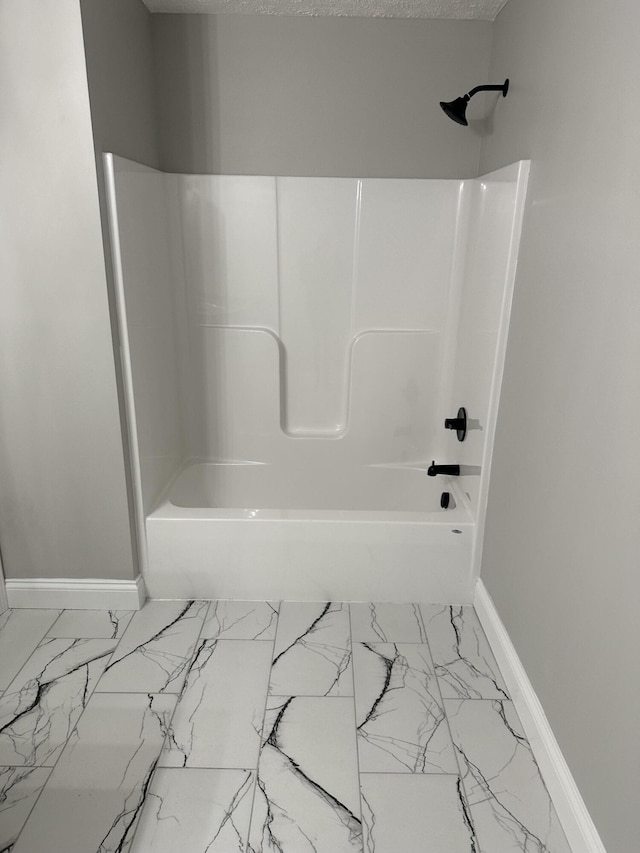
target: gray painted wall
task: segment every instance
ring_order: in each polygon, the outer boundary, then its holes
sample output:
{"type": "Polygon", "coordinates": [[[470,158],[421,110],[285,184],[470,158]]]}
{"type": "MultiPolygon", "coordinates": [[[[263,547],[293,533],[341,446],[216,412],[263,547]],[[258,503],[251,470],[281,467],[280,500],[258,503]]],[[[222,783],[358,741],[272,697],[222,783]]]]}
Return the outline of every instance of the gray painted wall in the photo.
{"type": "Polygon", "coordinates": [[[131,578],[134,572],[114,364],[80,16],[79,1],[4,0],[0,5],[0,199],[2,222],[0,229],[0,281],[3,287],[0,314],[0,538],[4,568],[8,577],[70,577],[131,578]]]}
{"type": "Polygon", "coordinates": [[[93,131],[96,153],[112,152],[156,168],[160,166],[155,97],[151,31],[151,14],[140,0],[80,0],[93,131]]]}
{"type": "Polygon", "coordinates": [[[488,22],[215,15],[152,15],[157,76],[162,166],[165,170],[198,173],[382,177],[469,177],[477,174],[481,138],[477,130],[466,131],[445,118],[438,101],[452,99],[487,78],[492,28],[488,22]]]}
{"type": "Polygon", "coordinates": [[[640,679],[638,675],[640,568],[640,188],[639,178],[640,114],[634,107],[640,87],[638,52],[640,6],[633,0],[602,4],[599,0],[511,0],[496,20],[491,78],[512,77],[512,90],[496,116],[494,134],[483,143],[482,172],[529,155],[533,162],[513,310],[492,475],[482,575],[530,677],[609,853],[635,853],[638,849],[636,804],[640,801],[640,679]]]}

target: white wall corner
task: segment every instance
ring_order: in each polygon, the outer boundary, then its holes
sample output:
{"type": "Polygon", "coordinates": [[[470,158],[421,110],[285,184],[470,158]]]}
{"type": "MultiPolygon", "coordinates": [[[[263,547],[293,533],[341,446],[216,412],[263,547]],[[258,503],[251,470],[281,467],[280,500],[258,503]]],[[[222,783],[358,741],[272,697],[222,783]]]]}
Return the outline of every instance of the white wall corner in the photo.
{"type": "Polygon", "coordinates": [[[578,853],[606,853],[605,848],[583,800],[537,696],[491,598],[483,583],[480,579],[476,587],[474,606],[506,684],[563,828],[572,850],[578,853]]]}
{"type": "Polygon", "coordinates": [[[6,588],[9,606],[13,608],[91,609],[126,610],[140,610],[146,599],[146,591],[142,575],[133,580],[46,578],[7,579],[6,588]]]}

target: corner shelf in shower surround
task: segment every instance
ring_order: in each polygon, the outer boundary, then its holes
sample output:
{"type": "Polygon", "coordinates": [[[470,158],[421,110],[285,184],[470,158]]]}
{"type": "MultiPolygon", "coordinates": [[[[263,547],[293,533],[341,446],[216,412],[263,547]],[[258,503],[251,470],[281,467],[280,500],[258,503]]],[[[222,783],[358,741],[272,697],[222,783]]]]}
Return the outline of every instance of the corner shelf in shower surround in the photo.
{"type": "MultiPolygon", "coordinates": [[[[340,374],[330,379],[338,387],[340,408],[331,429],[321,429],[311,420],[290,424],[286,377],[288,355],[282,341],[270,329],[224,326],[206,326],[194,347],[194,372],[191,378],[193,394],[205,408],[199,427],[195,424],[197,442],[204,458],[270,460],[288,452],[285,448],[301,439],[337,444],[330,439],[341,439],[330,453],[345,453],[345,458],[360,457],[363,462],[411,462],[425,458],[433,435],[432,401],[436,392],[440,334],[425,330],[370,330],[355,336],[347,349],[340,374]]],[[[304,413],[306,399],[297,399],[296,412],[304,413]]],[[[309,378],[309,397],[313,396],[317,376],[309,378]]]]}

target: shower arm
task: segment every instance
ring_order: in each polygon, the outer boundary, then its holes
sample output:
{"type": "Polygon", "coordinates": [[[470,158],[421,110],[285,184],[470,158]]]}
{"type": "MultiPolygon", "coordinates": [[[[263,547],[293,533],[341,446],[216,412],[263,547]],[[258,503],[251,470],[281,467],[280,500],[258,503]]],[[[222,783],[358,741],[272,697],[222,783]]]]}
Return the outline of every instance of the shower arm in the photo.
{"type": "Polygon", "coordinates": [[[476,94],[482,91],[500,91],[504,93],[502,94],[506,97],[505,84],[488,84],[484,85],[476,86],[465,95],[464,96],[465,100],[469,100],[476,94]]]}

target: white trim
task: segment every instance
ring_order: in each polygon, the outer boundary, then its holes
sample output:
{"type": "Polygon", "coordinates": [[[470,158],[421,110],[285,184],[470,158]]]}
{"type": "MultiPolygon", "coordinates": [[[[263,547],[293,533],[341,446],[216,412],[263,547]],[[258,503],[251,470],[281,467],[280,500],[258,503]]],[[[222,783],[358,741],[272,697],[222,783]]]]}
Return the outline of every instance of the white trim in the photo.
{"type": "Polygon", "coordinates": [[[26,608],[140,610],[146,600],[146,592],[142,576],[138,575],[135,580],[85,579],[73,579],[67,578],[51,579],[45,578],[7,579],[6,586],[9,606],[13,608],[26,608]]]}
{"type": "Polygon", "coordinates": [[[129,343],[124,281],[121,252],[115,176],[114,155],[109,153],[103,153],[103,162],[110,243],[116,302],[116,311],[119,335],[120,366],[123,383],[126,430],[129,448],[134,516],[138,549],[139,570],[145,575],[148,567],[146,533],[141,470],[131,357],[129,343]]]}
{"type": "Polygon", "coordinates": [[[494,604],[483,583],[480,579],[476,588],[474,606],[522,723],[570,846],[578,853],[607,853],[583,800],[550,726],[543,709],[494,604]]]}

